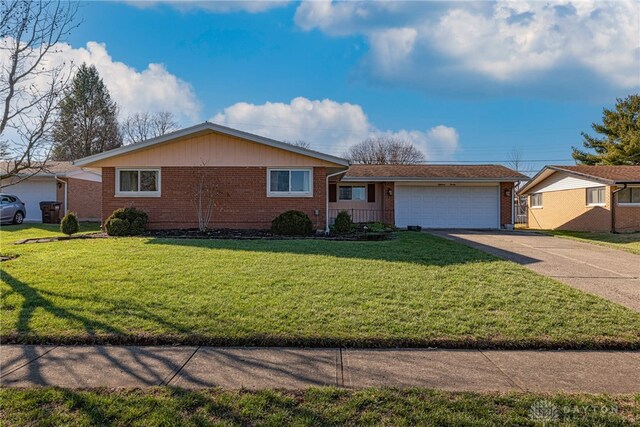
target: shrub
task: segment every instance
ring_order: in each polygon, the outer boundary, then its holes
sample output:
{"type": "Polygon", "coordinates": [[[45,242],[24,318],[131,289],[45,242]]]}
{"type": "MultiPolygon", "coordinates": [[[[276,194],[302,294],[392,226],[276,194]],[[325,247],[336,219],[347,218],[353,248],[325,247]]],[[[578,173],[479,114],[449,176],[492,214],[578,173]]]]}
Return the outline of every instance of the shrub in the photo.
{"type": "Polygon", "coordinates": [[[337,216],[335,220],[333,230],[337,233],[350,233],[353,229],[353,223],[351,217],[347,211],[340,211],[337,216]]]}
{"type": "Polygon", "coordinates": [[[271,230],[274,234],[285,235],[310,235],[313,231],[313,225],[311,219],[303,212],[291,210],[281,214],[273,220],[271,230]]]}
{"type": "Polygon", "coordinates": [[[69,236],[78,232],[79,230],[79,222],[76,214],[72,212],[68,212],[63,218],[60,225],[60,231],[65,234],[69,236]]]}
{"type": "Polygon", "coordinates": [[[108,235],[113,236],[125,236],[130,235],[130,227],[129,223],[125,220],[119,218],[111,217],[105,222],[105,228],[108,235]]]}
{"type": "Polygon", "coordinates": [[[105,228],[108,234],[114,236],[122,236],[142,234],[145,230],[148,219],[148,216],[145,212],[132,207],[121,208],[114,211],[105,222],[105,228]]]}

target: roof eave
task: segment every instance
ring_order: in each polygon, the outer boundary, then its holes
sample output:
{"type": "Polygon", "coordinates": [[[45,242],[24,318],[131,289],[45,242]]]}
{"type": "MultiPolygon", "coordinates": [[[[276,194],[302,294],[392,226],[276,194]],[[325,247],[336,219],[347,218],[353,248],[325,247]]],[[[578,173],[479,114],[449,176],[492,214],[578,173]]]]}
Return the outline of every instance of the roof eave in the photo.
{"type": "Polygon", "coordinates": [[[351,177],[347,175],[343,177],[342,181],[363,182],[371,181],[380,182],[391,182],[389,181],[398,182],[518,182],[528,180],[524,178],[512,177],[477,178],[442,178],[420,177],[378,177],[374,176],[370,177],[351,177]]]}
{"type": "Polygon", "coordinates": [[[349,166],[349,160],[296,146],[279,141],[220,125],[207,122],[203,123],[170,133],[138,143],[118,148],[76,160],[72,163],[77,166],[87,166],[102,160],[151,147],[157,145],[169,142],[175,139],[187,136],[202,131],[209,130],[248,140],[254,142],[292,152],[343,166],[349,166]]]}

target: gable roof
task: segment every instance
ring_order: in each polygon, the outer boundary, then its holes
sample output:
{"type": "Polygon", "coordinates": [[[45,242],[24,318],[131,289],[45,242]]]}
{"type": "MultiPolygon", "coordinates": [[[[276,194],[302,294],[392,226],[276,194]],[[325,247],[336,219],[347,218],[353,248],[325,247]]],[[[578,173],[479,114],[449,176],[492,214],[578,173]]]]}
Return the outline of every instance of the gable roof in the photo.
{"type": "MultiPolygon", "coordinates": [[[[17,176],[51,176],[66,177],[76,175],[85,172],[100,176],[102,172],[98,169],[85,168],[75,165],[70,161],[46,161],[44,168],[37,167],[24,169],[17,176]]],[[[12,168],[11,162],[0,162],[0,170],[6,171],[12,168]]]]}
{"type": "Polygon", "coordinates": [[[202,132],[209,131],[215,132],[251,141],[260,144],[276,148],[336,164],[342,166],[349,166],[349,161],[345,159],[305,148],[231,128],[209,122],[205,122],[200,124],[179,130],[154,138],[137,143],[121,147],[76,160],[73,164],[78,166],[89,165],[95,162],[132,152],[148,148],[202,132]]]}
{"type": "Polygon", "coordinates": [[[567,166],[547,165],[536,175],[519,191],[522,195],[526,194],[532,189],[553,174],[559,172],[595,181],[605,185],[628,184],[633,184],[640,183],[640,165],[575,165],[567,166]]]}
{"type": "Polygon", "coordinates": [[[528,180],[528,177],[501,165],[426,165],[352,165],[342,179],[346,181],[506,181],[519,181],[528,180]]]}

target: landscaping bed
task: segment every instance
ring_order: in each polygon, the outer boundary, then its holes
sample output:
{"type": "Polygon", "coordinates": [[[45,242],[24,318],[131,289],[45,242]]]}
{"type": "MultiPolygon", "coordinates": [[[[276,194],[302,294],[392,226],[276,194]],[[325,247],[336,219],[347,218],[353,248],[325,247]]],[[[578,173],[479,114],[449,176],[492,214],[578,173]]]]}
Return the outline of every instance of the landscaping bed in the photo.
{"type": "Polygon", "coordinates": [[[144,232],[142,236],[146,237],[161,238],[184,239],[205,239],[260,240],[307,240],[311,239],[320,240],[326,240],[349,241],[366,240],[373,241],[386,239],[391,235],[391,231],[371,232],[361,229],[354,230],[353,232],[337,234],[333,233],[328,235],[323,233],[318,233],[306,236],[288,236],[275,234],[269,230],[247,229],[210,229],[203,231],[196,229],[165,229],[163,230],[148,230],[144,232]]]}
{"type": "Polygon", "coordinates": [[[330,388],[313,388],[297,392],[273,390],[249,391],[227,391],[216,389],[193,391],[164,387],[150,389],[96,390],[71,390],[54,388],[0,389],[0,418],[6,425],[59,426],[112,425],[125,426],[191,426],[214,425],[237,426],[285,425],[308,426],[411,425],[451,426],[476,425],[480,426],[527,425],[632,426],[640,422],[640,395],[597,395],[558,393],[553,394],[531,393],[495,393],[451,392],[418,388],[408,389],[379,389],[349,390],[330,388]]]}

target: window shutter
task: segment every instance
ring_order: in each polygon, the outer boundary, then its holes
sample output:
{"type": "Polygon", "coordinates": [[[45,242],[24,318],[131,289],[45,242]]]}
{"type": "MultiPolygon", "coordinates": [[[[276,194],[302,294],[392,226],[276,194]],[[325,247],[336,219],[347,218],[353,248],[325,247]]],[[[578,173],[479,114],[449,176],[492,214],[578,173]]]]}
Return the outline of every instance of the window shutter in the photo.
{"type": "Polygon", "coordinates": [[[370,203],[375,203],[375,193],[376,187],[375,189],[375,184],[368,184],[367,189],[367,201],[370,203]]]}
{"type": "Polygon", "coordinates": [[[334,184],[329,184],[329,202],[331,203],[336,202],[337,198],[337,184],[333,183],[334,184]]]}

